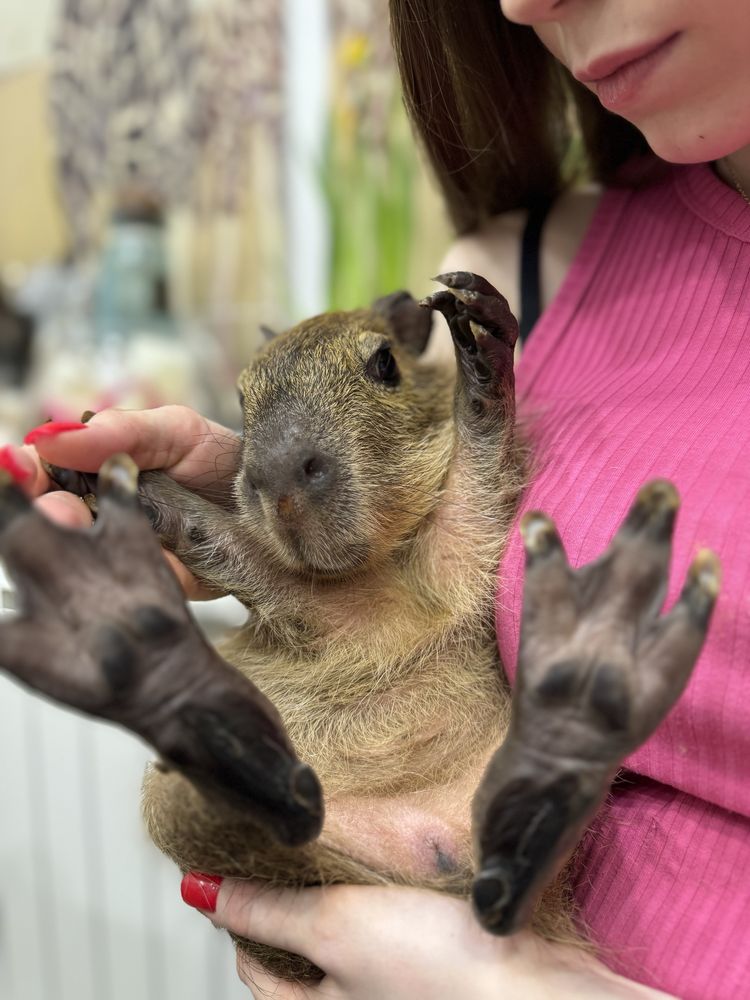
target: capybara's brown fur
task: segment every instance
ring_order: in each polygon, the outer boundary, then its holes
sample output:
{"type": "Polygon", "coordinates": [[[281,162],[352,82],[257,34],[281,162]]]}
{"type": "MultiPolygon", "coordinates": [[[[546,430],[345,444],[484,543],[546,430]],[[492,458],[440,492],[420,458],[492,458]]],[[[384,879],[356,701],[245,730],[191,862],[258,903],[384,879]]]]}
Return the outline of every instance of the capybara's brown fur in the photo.
{"type": "MultiPolygon", "coordinates": [[[[245,442],[232,502],[215,508],[159,476],[145,477],[142,490],[159,500],[157,530],[202,579],[236,595],[248,607],[248,622],[220,647],[224,656],[255,683],[278,708],[300,758],[314,766],[325,792],[326,819],[321,839],[301,848],[283,848],[241,814],[216,812],[181,775],[152,767],[145,781],[144,810],[150,835],[183,868],[290,884],[398,882],[467,894],[473,874],[469,803],[484,768],[507,727],[510,699],[496,649],[493,609],[498,562],[525,478],[525,456],[514,427],[512,330],[499,355],[480,350],[479,360],[457,344],[457,367],[428,366],[420,357],[430,320],[410,299],[391,297],[370,311],[330,314],[309,320],[273,340],[240,377],[245,442]]],[[[558,886],[546,895],[536,917],[537,928],[551,937],[572,934],[565,894],[558,886]]],[[[291,978],[309,976],[310,966],[298,958],[243,944],[278,974],[291,978]]]]}

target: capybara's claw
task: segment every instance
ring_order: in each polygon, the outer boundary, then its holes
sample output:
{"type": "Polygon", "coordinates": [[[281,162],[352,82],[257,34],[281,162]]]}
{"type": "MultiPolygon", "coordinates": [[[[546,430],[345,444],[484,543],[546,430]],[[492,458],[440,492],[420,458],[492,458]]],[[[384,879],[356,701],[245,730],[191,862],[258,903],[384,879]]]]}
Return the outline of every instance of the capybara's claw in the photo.
{"type": "Polygon", "coordinates": [[[695,558],[679,601],[667,615],[659,616],[667,585],[672,536],[679,499],[673,484],[659,479],[642,487],[610,546],[598,560],[577,570],[571,569],[554,524],[540,512],[527,513],[520,524],[526,552],[526,575],[518,671],[509,736],[490,762],[474,800],[474,817],[478,867],[473,896],[476,913],[486,929],[499,934],[512,933],[524,924],[539,893],[570,855],[623,759],[649,737],[683,691],[702,647],[719,587],[719,568],[717,558],[705,549],[695,558]]]}
{"type": "Polygon", "coordinates": [[[92,513],[96,515],[98,511],[97,494],[98,488],[97,475],[93,473],[87,473],[57,466],[42,460],[43,467],[50,479],[62,490],[75,494],[85,501],[92,513]]]}
{"type": "Polygon", "coordinates": [[[114,502],[133,508],[137,508],[138,479],[139,471],[135,462],[128,455],[121,454],[112,456],[105,461],[101,467],[98,476],[99,494],[101,498],[111,498],[114,502]]]}
{"type": "Polygon", "coordinates": [[[504,296],[483,277],[466,271],[457,271],[438,275],[435,280],[447,286],[457,303],[456,310],[459,315],[466,315],[469,321],[490,335],[513,347],[518,335],[518,325],[504,296]]]}
{"type": "Polygon", "coordinates": [[[449,290],[440,290],[423,299],[420,304],[442,313],[447,321],[454,343],[462,383],[460,387],[465,405],[466,420],[474,421],[486,418],[497,421],[497,403],[509,417],[513,409],[513,350],[518,334],[518,327],[505,298],[483,277],[465,271],[459,271],[439,275],[436,280],[448,286],[449,290]]]}
{"type": "Polygon", "coordinates": [[[477,343],[471,328],[469,315],[459,299],[455,297],[453,293],[441,290],[421,300],[420,305],[425,306],[442,313],[448,323],[450,331],[457,348],[466,353],[477,355],[477,343]]]}

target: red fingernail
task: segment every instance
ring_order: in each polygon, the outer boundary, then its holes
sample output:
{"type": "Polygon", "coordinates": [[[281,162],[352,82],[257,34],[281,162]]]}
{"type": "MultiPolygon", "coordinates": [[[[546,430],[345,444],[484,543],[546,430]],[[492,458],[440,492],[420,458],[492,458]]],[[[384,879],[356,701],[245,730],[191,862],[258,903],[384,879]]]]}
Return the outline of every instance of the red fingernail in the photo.
{"type": "Polygon", "coordinates": [[[183,901],[191,906],[210,913],[215,912],[217,899],[223,877],[194,872],[189,872],[183,878],[181,884],[181,893],[183,901]]]}
{"type": "Polygon", "coordinates": [[[24,437],[24,444],[33,444],[38,440],[42,438],[55,436],[61,433],[80,430],[86,428],[87,424],[79,422],[69,421],[50,421],[39,426],[33,429],[24,437]]]}
{"type": "Polygon", "coordinates": [[[15,457],[11,446],[7,445],[0,448],[0,467],[8,472],[17,483],[21,483],[28,479],[31,475],[31,471],[23,467],[15,457]]]}

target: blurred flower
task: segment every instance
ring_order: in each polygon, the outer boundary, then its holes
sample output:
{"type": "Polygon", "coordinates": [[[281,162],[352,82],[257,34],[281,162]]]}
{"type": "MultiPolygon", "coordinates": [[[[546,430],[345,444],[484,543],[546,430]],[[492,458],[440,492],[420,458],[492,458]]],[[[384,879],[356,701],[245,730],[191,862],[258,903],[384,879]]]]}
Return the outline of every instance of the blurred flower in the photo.
{"type": "Polygon", "coordinates": [[[345,70],[356,69],[364,63],[370,54],[370,46],[367,37],[359,32],[340,39],[337,49],[337,64],[345,70]]]}

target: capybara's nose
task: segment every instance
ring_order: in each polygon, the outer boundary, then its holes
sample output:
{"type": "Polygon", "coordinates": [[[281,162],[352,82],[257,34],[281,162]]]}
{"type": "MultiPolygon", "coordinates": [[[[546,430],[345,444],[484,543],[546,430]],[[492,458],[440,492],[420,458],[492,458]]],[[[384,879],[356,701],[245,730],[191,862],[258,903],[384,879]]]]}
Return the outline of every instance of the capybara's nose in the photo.
{"type": "Polygon", "coordinates": [[[308,442],[296,442],[291,444],[270,449],[259,465],[247,471],[249,487],[263,491],[270,498],[277,501],[281,498],[294,496],[301,500],[320,500],[329,495],[337,479],[337,463],[332,455],[308,442]]]}

